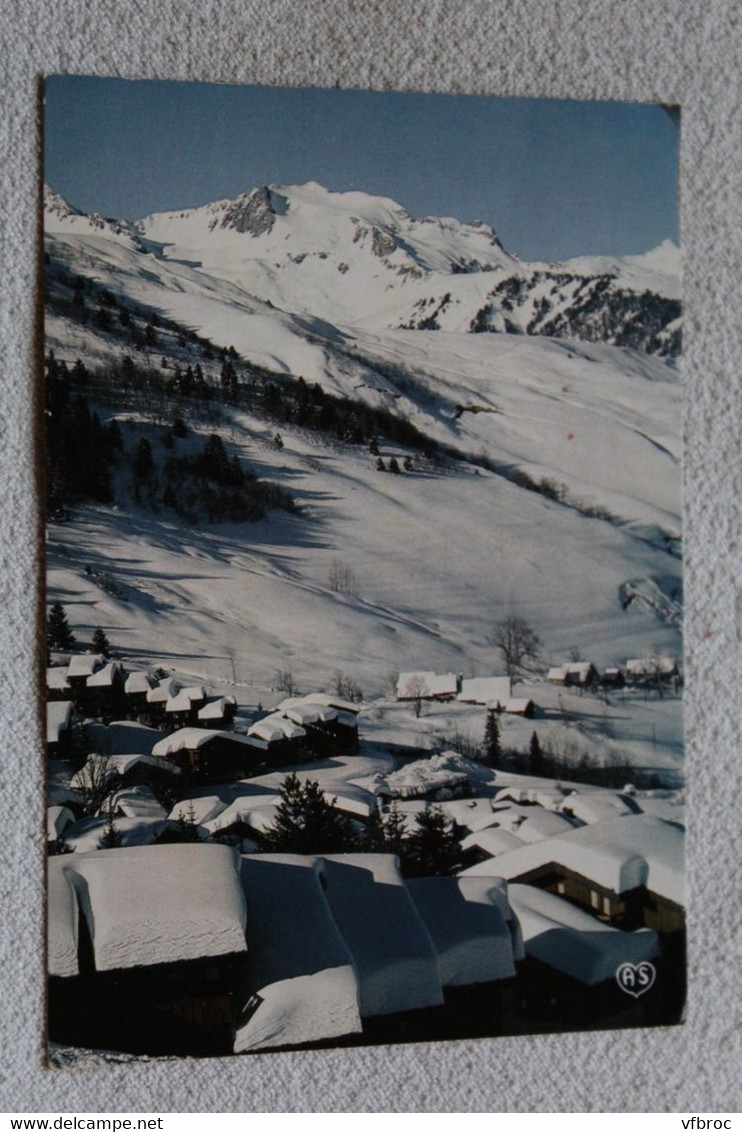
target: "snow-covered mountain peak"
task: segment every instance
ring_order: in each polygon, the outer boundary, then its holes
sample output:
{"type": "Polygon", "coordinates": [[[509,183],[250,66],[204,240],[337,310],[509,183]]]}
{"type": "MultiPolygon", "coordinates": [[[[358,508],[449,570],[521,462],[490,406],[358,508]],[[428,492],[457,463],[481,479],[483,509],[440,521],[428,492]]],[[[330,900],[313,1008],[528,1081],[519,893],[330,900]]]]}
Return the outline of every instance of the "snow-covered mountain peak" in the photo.
{"type": "Polygon", "coordinates": [[[70,205],[68,201],[58,193],[48,184],[44,183],[43,189],[44,209],[46,217],[56,217],[62,220],[72,216],[78,216],[83,215],[79,210],[70,205]]]}
{"type": "Polygon", "coordinates": [[[72,205],[48,184],[44,184],[44,232],[49,235],[85,235],[102,236],[136,247],[135,227],[129,221],[112,218],[106,218],[97,213],[88,214],[72,205]]]}

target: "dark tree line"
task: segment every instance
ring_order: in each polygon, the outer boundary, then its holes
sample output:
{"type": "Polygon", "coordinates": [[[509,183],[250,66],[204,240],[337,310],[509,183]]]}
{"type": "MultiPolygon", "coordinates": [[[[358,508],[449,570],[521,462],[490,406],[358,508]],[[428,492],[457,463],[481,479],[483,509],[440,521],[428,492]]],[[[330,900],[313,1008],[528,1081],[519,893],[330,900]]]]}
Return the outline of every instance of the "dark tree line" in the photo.
{"type": "Polygon", "coordinates": [[[47,515],[51,518],[63,518],[71,504],[86,499],[107,503],[113,500],[111,467],[122,443],[117,425],[103,426],[97,414],[91,411],[84,395],[73,391],[73,385],[83,379],[86,371],[84,365],[78,360],[71,371],[50,352],[46,360],[46,477],[47,515]]]}

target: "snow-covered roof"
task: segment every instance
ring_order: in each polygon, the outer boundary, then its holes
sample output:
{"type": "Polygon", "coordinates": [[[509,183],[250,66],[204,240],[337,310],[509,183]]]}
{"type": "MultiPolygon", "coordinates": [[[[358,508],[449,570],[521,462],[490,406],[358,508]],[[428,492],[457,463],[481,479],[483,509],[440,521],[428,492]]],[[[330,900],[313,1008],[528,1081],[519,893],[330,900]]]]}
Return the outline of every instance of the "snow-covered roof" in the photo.
{"type": "Polygon", "coordinates": [[[511,697],[511,679],[507,676],[499,676],[497,677],[484,677],[468,678],[463,680],[457,699],[463,702],[479,704],[487,704],[492,703],[495,708],[498,702],[503,703],[511,697]]]}
{"type": "Polygon", "coordinates": [[[46,703],[46,737],[47,743],[54,743],[59,742],[62,732],[68,729],[72,714],[73,706],[70,701],[54,701],[46,703]]]}
{"type": "MultiPolygon", "coordinates": [[[[122,848],[131,848],[153,845],[170,827],[170,823],[163,819],[146,816],[138,817],[116,817],[112,820],[122,848]]],[[[76,853],[85,854],[101,849],[100,842],[108,826],[108,817],[86,817],[67,826],[62,839],[76,853]]]]}
{"type": "Polygon", "coordinates": [[[472,832],[481,827],[481,823],[487,824],[493,818],[491,798],[466,798],[446,801],[439,803],[440,808],[448,818],[456,822],[458,826],[465,828],[472,832]]]}
{"type": "Polygon", "coordinates": [[[181,774],[179,769],[154,756],[134,754],[124,755],[103,755],[96,753],[91,753],[88,757],[84,766],[72,776],[71,785],[77,789],[84,789],[90,786],[92,782],[99,781],[102,777],[111,778],[117,776],[123,777],[137,765],[141,765],[174,774],[181,774]]]}
{"type": "Polygon", "coordinates": [[[636,808],[623,796],[615,792],[606,792],[598,791],[582,793],[575,791],[563,798],[560,809],[564,813],[568,813],[580,821],[589,824],[620,816],[625,816],[636,812],[636,808]]]}
{"type": "Polygon", "coordinates": [[[630,659],[626,661],[625,667],[626,671],[633,675],[645,675],[670,674],[677,668],[677,662],[675,658],[664,656],[650,657],[630,659]]]}
{"type": "Polygon", "coordinates": [[[647,814],[661,818],[666,821],[685,825],[685,801],[683,791],[668,791],[656,790],[636,793],[633,797],[641,812],[647,814]]]}
{"type": "Polygon", "coordinates": [[[135,671],[129,673],[125,681],[124,690],[126,694],[145,694],[152,690],[156,685],[156,679],[145,671],[135,671]]]}
{"type": "Polygon", "coordinates": [[[327,802],[335,801],[338,810],[350,816],[366,819],[376,810],[376,800],[372,798],[359,798],[357,793],[353,793],[348,789],[335,790],[326,788],[323,792],[327,802]]]}
{"type": "Polygon", "coordinates": [[[75,815],[67,807],[60,805],[52,805],[47,807],[47,836],[48,840],[56,840],[60,837],[66,828],[76,820],[75,815]]]}
{"type": "Polygon", "coordinates": [[[112,687],[117,679],[122,675],[122,665],[117,661],[110,661],[93,674],[88,677],[86,684],[87,688],[104,687],[112,687]]]}
{"type": "Polygon", "coordinates": [[[443,986],[464,986],[512,978],[515,974],[512,936],[506,918],[501,910],[503,900],[507,903],[506,884],[495,878],[459,878],[446,876],[418,878],[407,881],[407,888],[426,926],[438,955],[440,975],[443,986]]]}
{"type": "Polygon", "coordinates": [[[165,757],[182,751],[197,750],[216,739],[225,740],[238,745],[251,746],[246,736],[227,731],[188,727],[176,731],[157,742],[152,750],[152,754],[157,757],[165,757]]]}
{"type": "Polygon", "coordinates": [[[70,692],[70,687],[67,680],[67,667],[54,666],[46,668],[46,685],[48,690],[53,691],[61,691],[70,692]]]}
{"type": "Polygon", "coordinates": [[[506,801],[510,801],[520,804],[537,804],[546,809],[557,809],[564,800],[565,790],[559,787],[552,788],[544,787],[523,787],[509,786],[497,792],[494,800],[495,804],[506,801]]]}
{"type": "Polygon", "coordinates": [[[547,680],[552,681],[565,681],[567,675],[566,666],[549,667],[547,674],[547,680]]]}
{"type": "Polygon", "coordinates": [[[77,944],[78,934],[78,920],[77,905],[74,892],[67,878],[64,865],[70,860],[69,855],[47,857],[47,928],[48,970],[51,977],[74,977],[79,973],[77,944]]]}
{"type": "Polygon", "coordinates": [[[464,852],[475,849],[494,857],[522,847],[524,842],[509,830],[498,827],[493,828],[487,828],[471,833],[461,843],[461,847],[464,852]]]}
{"type": "Polygon", "coordinates": [[[211,794],[178,801],[173,807],[168,816],[169,820],[173,821],[178,820],[182,817],[187,817],[192,813],[196,825],[203,825],[225,810],[228,804],[225,800],[215,794],[211,794]]]}
{"type": "Polygon", "coordinates": [[[571,662],[565,666],[566,674],[571,677],[576,677],[579,682],[585,682],[594,668],[592,662],[587,661],[583,662],[571,662]]]}
{"type": "Polygon", "coordinates": [[[148,767],[174,775],[180,775],[180,769],[162,759],[152,755],[140,754],[122,754],[108,756],[110,766],[121,778],[138,765],[148,767]]]}
{"type": "Polygon", "coordinates": [[[247,732],[248,736],[261,739],[268,743],[286,740],[294,740],[304,737],[306,733],[305,729],[284,716],[274,713],[251,725],[247,732]]]}
{"type": "Polygon", "coordinates": [[[625,962],[636,963],[653,959],[660,953],[656,933],[645,929],[635,932],[621,931],[605,924],[558,896],[528,885],[510,884],[508,890],[511,906],[519,921],[527,954],[586,985],[592,986],[614,978],[618,967],[625,962]]]}
{"type": "MultiPolygon", "coordinates": [[[[504,805],[496,803],[492,815],[492,819],[487,828],[498,827],[513,833],[522,842],[532,842],[556,836],[573,829],[576,823],[570,820],[566,815],[542,808],[536,805],[504,805]]],[[[485,831],[483,825],[480,831],[485,831]]]]}
{"type": "Polygon", "coordinates": [[[99,654],[79,654],[71,657],[67,670],[67,677],[90,677],[104,664],[105,658],[99,654]]]}
{"type": "Polygon", "coordinates": [[[575,824],[562,814],[540,808],[536,806],[518,808],[526,810],[513,825],[504,823],[500,824],[514,833],[522,842],[531,843],[556,836],[569,831],[575,824]]]}
{"type": "Polygon", "coordinates": [[[454,673],[438,674],[431,671],[401,672],[397,682],[397,695],[398,699],[427,698],[445,695],[455,696],[458,691],[458,678],[454,673]]]}
{"type": "Polygon", "coordinates": [[[97,971],[104,971],[219,956],[245,951],[245,901],[238,875],[236,854],[229,847],[210,844],[169,844],[130,849],[112,849],[63,860],[74,884],[79,878],[86,883],[78,887],[78,898],[90,932],[97,971]]]}
{"type": "Polygon", "coordinates": [[[166,701],[165,711],[168,713],[177,712],[188,712],[191,710],[192,702],[185,690],[181,690],[177,695],[171,698],[166,701]]]}
{"type": "Polygon", "coordinates": [[[495,875],[514,880],[549,864],[555,864],[578,874],[606,889],[620,894],[641,886],[681,906],[684,902],[684,836],[680,827],[644,814],[607,819],[531,844],[468,868],[462,875],[495,875]]]}
{"type": "Polygon", "coordinates": [[[173,677],[165,677],[159,681],[155,687],[150,689],[147,693],[147,702],[152,703],[164,703],[176,696],[180,690],[180,685],[173,677]]]}
{"type": "Polygon", "coordinates": [[[203,821],[204,828],[212,834],[238,823],[242,824],[259,833],[263,833],[274,824],[279,804],[281,800],[279,796],[267,796],[265,801],[261,798],[241,797],[233,801],[216,815],[207,820],[203,821]]]}
{"type": "Polygon", "coordinates": [[[78,791],[56,782],[49,782],[47,789],[47,802],[49,806],[55,805],[62,806],[66,804],[82,804],[82,798],[78,791]]]}
{"type": "Polygon", "coordinates": [[[507,714],[525,714],[529,708],[533,706],[533,701],[528,698],[510,698],[504,702],[503,706],[504,710],[507,714]]]}
{"type": "Polygon", "coordinates": [[[110,805],[113,812],[120,811],[123,816],[129,818],[146,818],[154,820],[161,820],[166,818],[166,812],[164,808],[157,800],[149,786],[140,785],[133,787],[125,788],[116,792],[110,800],[110,805]]]}
{"type": "MultiPolygon", "coordinates": [[[[314,703],[304,703],[283,709],[283,714],[294,723],[303,726],[319,723],[334,722],[338,717],[338,712],[336,708],[314,703]]],[[[355,724],[355,716],[353,720],[355,724]]]]}
{"type": "Polygon", "coordinates": [[[401,877],[397,858],[391,855],[358,853],[334,855],[322,858],[320,866],[327,900],[333,917],[353,958],[359,985],[360,1012],[364,1018],[442,1004],[443,1000],[436,952],[427,930],[401,877]]]}
{"type": "Polygon", "coordinates": [[[236,701],[234,696],[228,695],[211,701],[205,704],[198,712],[197,718],[200,720],[206,720],[213,719],[220,720],[224,718],[228,707],[232,706],[236,706],[236,701]]]}
{"type": "Polygon", "coordinates": [[[96,751],[107,754],[151,754],[154,746],[163,736],[163,731],[132,721],[114,721],[107,726],[97,722],[86,723],[86,734],[96,751]]]}
{"type": "Polygon", "coordinates": [[[361,1032],[357,981],[352,958],[329,909],[313,857],[262,854],[242,858],[240,872],[248,909],[247,943],[250,959],[247,1007],[252,994],[261,996],[256,1010],[246,1010],[244,1022],[238,1022],[234,1048],[236,1052],[309,1043],[361,1032]]]}
{"type": "Polygon", "coordinates": [[[363,705],[359,703],[350,701],[340,696],[329,693],[314,692],[300,697],[289,697],[279,703],[276,710],[286,712],[290,709],[298,706],[309,705],[324,706],[357,715],[363,705]]]}

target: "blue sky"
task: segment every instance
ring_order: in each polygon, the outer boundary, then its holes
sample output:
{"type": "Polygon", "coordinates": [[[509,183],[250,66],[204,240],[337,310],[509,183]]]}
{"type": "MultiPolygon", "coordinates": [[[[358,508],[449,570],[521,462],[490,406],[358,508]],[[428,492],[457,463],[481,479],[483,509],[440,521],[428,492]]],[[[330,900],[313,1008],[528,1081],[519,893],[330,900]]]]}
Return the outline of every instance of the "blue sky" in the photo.
{"type": "Polygon", "coordinates": [[[679,131],[677,119],[658,106],[420,94],[309,90],[56,76],[45,82],[45,179],[76,207],[132,220],[156,211],[193,207],[244,192],[262,183],[293,184],[314,180],[336,191],[358,190],[394,198],[414,216],[443,215],[469,221],[479,218],[493,224],[506,248],[528,259],[560,259],[582,254],[636,254],[670,238],[679,243],[677,195],[679,131]]]}

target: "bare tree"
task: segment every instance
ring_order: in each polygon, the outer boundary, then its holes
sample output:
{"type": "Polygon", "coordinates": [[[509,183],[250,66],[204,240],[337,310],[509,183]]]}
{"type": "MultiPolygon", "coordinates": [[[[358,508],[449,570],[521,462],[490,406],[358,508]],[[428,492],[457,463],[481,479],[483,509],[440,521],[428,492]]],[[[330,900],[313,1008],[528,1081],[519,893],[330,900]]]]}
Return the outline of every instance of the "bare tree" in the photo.
{"type": "Polygon", "coordinates": [[[429,695],[429,689],[425,680],[417,675],[409,679],[402,690],[402,697],[411,701],[415,717],[419,719],[421,712],[423,699],[429,695]]]}
{"type": "Polygon", "coordinates": [[[535,661],[540,654],[541,642],[539,637],[523,618],[511,615],[499,624],[489,639],[490,643],[496,646],[501,652],[507,673],[511,678],[516,677],[527,662],[535,661]]]}
{"type": "Polygon", "coordinates": [[[86,815],[97,816],[103,809],[104,805],[114,790],[118,779],[118,775],[108,756],[97,754],[90,754],[83,768],[75,774],[74,785],[81,794],[86,815]]]}
{"type": "Polygon", "coordinates": [[[337,695],[351,702],[361,702],[363,699],[363,692],[359,684],[341,670],[336,670],[333,677],[334,688],[337,695]]]}
{"type": "Polygon", "coordinates": [[[277,670],[274,678],[276,690],[287,692],[288,697],[294,695],[297,690],[292,671],[289,669],[285,670],[277,670]]]}

